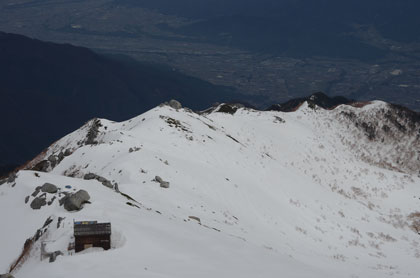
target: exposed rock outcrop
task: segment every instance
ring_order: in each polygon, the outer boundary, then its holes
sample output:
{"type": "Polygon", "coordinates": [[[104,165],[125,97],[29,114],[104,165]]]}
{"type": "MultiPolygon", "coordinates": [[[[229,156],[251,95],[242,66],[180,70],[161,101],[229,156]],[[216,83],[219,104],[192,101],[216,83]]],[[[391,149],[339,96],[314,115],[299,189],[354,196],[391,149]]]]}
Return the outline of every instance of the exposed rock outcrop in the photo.
{"type": "Polygon", "coordinates": [[[84,177],[85,180],[92,180],[94,179],[102,183],[102,185],[103,185],[109,188],[114,189],[117,191],[118,191],[118,185],[117,183],[113,184],[112,182],[105,178],[101,176],[97,175],[93,173],[87,173],[89,174],[85,174],[84,177]]]}
{"type": "Polygon", "coordinates": [[[62,152],[62,151],[57,154],[58,155],[52,154],[47,157],[49,158],[40,161],[31,168],[31,170],[36,171],[44,172],[48,172],[55,168],[65,157],[65,153],[62,152]]]}
{"type": "Polygon", "coordinates": [[[57,164],[58,160],[58,157],[54,155],[50,155],[47,160],[50,162],[51,167],[53,167],[57,164]]]}
{"type": "Polygon", "coordinates": [[[43,160],[39,162],[30,170],[36,171],[45,172],[47,172],[50,168],[50,162],[47,160],[43,160]]]}
{"type": "Polygon", "coordinates": [[[169,101],[168,105],[173,108],[177,110],[182,108],[182,107],[181,103],[176,100],[173,99],[169,101]]]}
{"type": "Polygon", "coordinates": [[[89,130],[86,137],[85,144],[88,145],[93,145],[98,144],[98,141],[96,140],[99,133],[99,129],[102,125],[100,120],[96,118],[92,120],[91,123],[89,130]]]}
{"type": "Polygon", "coordinates": [[[1,180],[0,181],[0,185],[4,184],[5,183],[14,183],[17,177],[17,173],[15,172],[11,172],[13,173],[10,173],[8,177],[1,180]]]}
{"type": "Polygon", "coordinates": [[[233,115],[237,111],[239,107],[233,104],[222,104],[218,110],[216,112],[231,114],[233,115]]]}

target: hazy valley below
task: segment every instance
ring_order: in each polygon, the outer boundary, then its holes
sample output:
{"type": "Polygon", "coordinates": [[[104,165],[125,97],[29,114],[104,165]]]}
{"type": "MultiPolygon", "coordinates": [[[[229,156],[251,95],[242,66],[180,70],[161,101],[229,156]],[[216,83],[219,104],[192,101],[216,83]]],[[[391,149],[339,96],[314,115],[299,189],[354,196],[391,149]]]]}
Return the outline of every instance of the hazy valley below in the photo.
{"type": "Polygon", "coordinates": [[[177,0],[175,5],[168,1],[138,1],[104,0],[75,1],[27,0],[5,0],[0,5],[0,30],[22,34],[49,41],[64,42],[87,47],[101,52],[126,54],[141,61],[165,64],[181,72],[216,84],[235,88],[245,95],[258,97],[251,99],[254,105],[268,105],[322,90],[330,95],[340,95],[363,100],[378,99],[401,104],[416,110],[420,109],[419,89],[420,45],[417,16],[412,12],[419,5],[414,1],[362,1],[353,1],[349,4],[337,5],[332,1],[264,1],[260,2],[248,1],[238,5],[233,1],[209,1],[199,5],[177,0]],[[403,36],[398,30],[404,30],[403,36]]]}

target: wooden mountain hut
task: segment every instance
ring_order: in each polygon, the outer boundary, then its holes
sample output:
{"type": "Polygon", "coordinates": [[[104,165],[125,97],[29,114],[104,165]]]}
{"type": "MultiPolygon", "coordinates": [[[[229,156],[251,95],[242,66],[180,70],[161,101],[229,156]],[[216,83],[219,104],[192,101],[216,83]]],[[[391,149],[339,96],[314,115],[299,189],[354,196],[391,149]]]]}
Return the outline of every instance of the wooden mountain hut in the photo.
{"type": "Polygon", "coordinates": [[[95,221],[83,221],[81,222],[74,222],[75,251],[75,252],[79,252],[91,247],[101,247],[105,250],[110,249],[111,245],[111,223],[98,223],[95,221]]]}

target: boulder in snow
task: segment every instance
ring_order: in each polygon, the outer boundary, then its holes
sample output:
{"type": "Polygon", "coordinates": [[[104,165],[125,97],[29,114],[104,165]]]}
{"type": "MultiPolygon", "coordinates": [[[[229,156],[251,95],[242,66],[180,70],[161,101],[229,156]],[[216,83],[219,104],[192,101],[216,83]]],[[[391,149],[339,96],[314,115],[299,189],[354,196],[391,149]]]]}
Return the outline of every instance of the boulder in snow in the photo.
{"type": "Polygon", "coordinates": [[[201,223],[201,219],[199,217],[193,216],[189,216],[189,219],[195,220],[196,221],[200,223],[201,223]]]}
{"type": "Polygon", "coordinates": [[[163,181],[160,183],[160,187],[165,188],[169,188],[169,182],[165,181],[163,181]]]}
{"type": "Polygon", "coordinates": [[[164,181],[163,180],[160,176],[155,176],[155,181],[160,183],[164,181]]]}
{"type": "Polygon", "coordinates": [[[87,173],[89,174],[85,174],[84,177],[85,180],[89,180],[96,179],[97,177],[97,175],[93,173],[87,173]]]}
{"type": "Polygon", "coordinates": [[[108,180],[106,180],[102,182],[102,186],[103,185],[107,187],[112,189],[113,188],[114,188],[113,184],[108,180]]]}
{"type": "Polygon", "coordinates": [[[44,183],[46,184],[42,185],[41,190],[42,192],[51,193],[56,193],[58,190],[57,186],[53,185],[55,184],[48,183],[44,183]]]}
{"type": "Polygon", "coordinates": [[[55,262],[55,261],[57,257],[57,256],[62,255],[64,254],[60,251],[56,251],[49,254],[49,261],[50,263],[55,262]]]}
{"type": "Polygon", "coordinates": [[[36,209],[40,209],[41,207],[46,205],[47,204],[46,199],[45,197],[37,197],[31,202],[30,207],[35,210],[36,209]]]}
{"type": "Polygon", "coordinates": [[[155,181],[159,183],[160,183],[160,187],[165,188],[169,188],[169,184],[170,184],[169,182],[165,181],[159,176],[155,176],[155,179],[152,181],[155,181]]]}
{"type": "Polygon", "coordinates": [[[64,202],[64,208],[68,211],[73,211],[82,209],[84,203],[86,203],[89,201],[90,197],[87,191],[83,190],[80,190],[75,193],[70,195],[66,195],[64,202]]]}
{"type": "Polygon", "coordinates": [[[103,183],[109,180],[107,180],[107,179],[101,176],[97,176],[97,178],[96,178],[99,182],[103,183]]]}
{"type": "Polygon", "coordinates": [[[31,195],[34,197],[36,197],[40,191],[41,189],[42,188],[38,186],[31,195]]]}

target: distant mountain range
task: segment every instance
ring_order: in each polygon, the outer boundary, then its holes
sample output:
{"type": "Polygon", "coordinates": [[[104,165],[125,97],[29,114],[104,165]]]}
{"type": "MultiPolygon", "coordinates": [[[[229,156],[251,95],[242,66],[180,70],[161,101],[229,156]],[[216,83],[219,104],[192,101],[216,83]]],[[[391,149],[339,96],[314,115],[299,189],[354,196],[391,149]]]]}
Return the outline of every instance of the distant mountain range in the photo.
{"type": "Polygon", "coordinates": [[[0,153],[0,165],[21,163],[30,158],[57,139],[94,117],[107,117],[118,121],[127,119],[172,98],[176,98],[195,109],[203,109],[217,101],[238,99],[239,95],[231,88],[216,86],[204,81],[181,74],[169,68],[138,62],[124,56],[106,56],[95,53],[89,49],[70,45],[44,42],[23,36],[0,32],[0,95],[2,106],[0,113],[2,119],[0,153]]]}

